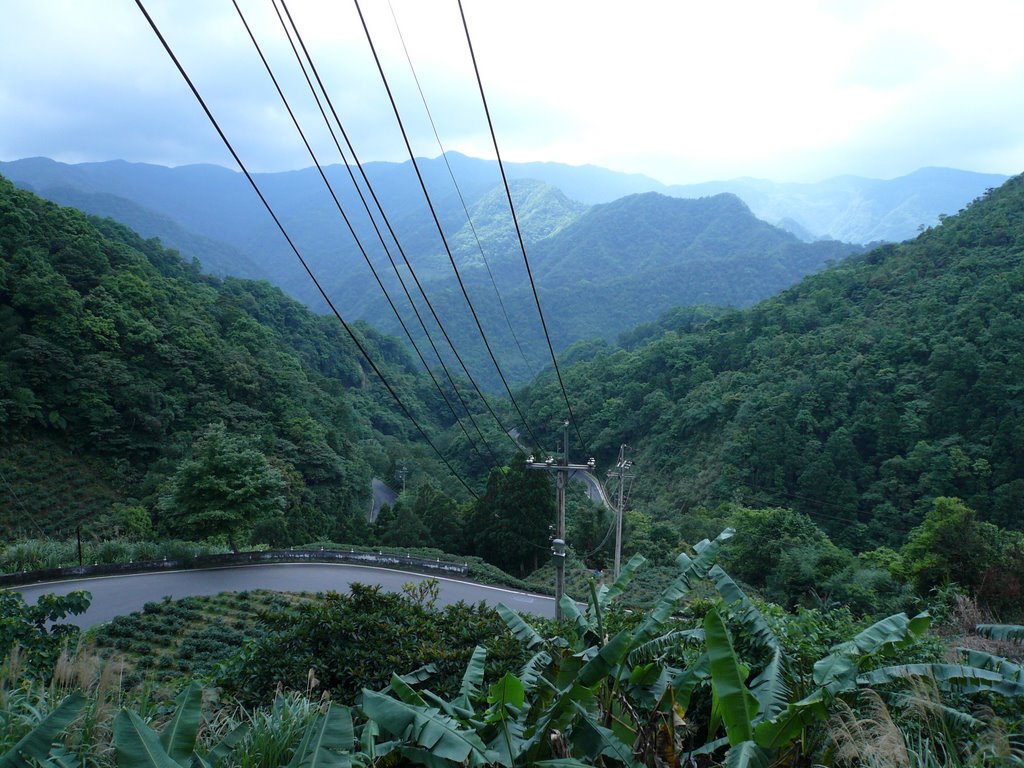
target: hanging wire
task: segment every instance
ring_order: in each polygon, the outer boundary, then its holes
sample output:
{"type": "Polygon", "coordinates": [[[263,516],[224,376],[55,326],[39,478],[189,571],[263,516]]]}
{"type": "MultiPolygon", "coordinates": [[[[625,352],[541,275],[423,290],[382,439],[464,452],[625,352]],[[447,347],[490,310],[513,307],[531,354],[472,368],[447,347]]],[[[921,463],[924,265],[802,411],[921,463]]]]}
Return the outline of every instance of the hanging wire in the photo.
{"type": "MultiPolygon", "coordinates": [[[[438,315],[404,250],[352,144],[341,120],[285,1],[281,0],[281,5],[319,87],[365,185],[385,226],[429,311],[470,384],[503,433],[508,437],[508,431],[473,377],[438,315]]],[[[485,445],[490,448],[458,388],[433,340],[407,287],[401,271],[395,263],[363,196],[359,186],[353,177],[353,182],[367,210],[368,215],[380,239],[385,252],[426,337],[450,383],[485,445]]],[[[352,171],[332,129],[332,135],[351,178],[352,171]]],[[[285,30],[291,43],[291,36],[286,25],[285,30]]],[[[284,19],[278,14],[279,19],[284,26],[284,19]]],[[[299,62],[305,75],[305,67],[299,62]]],[[[314,97],[319,101],[314,88],[314,97]]],[[[518,449],[518,445],[512,440],[514,446],[518,449]]]]}
{"type": "Polygon", "coordinates": [[[351,327],[343,318],[290,236],[260,188],[222,129],[192,80],[141,0],[134,0],[209,120],[293,252],[322,297],[349,337],[388,392],[428,445],[473,498],[478,499],[478,495],[440,451],[412,413],[395,391],[351,327]]]}
{"type": "Polygon", "coordinates": [[[500,367],[460,274],[424,180],[395,100],[358,0],[354,1],[362,26],[391,105],[411,161],[432,217],[460,288],[488,354],[516,412],[530,435],[534,445],[539,447],[540,443],[520,407],[500,367]]]}
{"type": "MultiPolygon", "coordinates": [[[[338,211],[345,223],[359,251],[374,277],[388,304],[436,388],[472,447],[482,459],[484,458],[448,399],[421,352],[382,281],[324,171],[274,73],[236,0],[231,0],[279,96],[294,124],[308,152],[338,211]]],[[[491,455],[495,465],[499,463],[491,450],[491,455]]]]}
{"type": "Polygon", "coordinates": [[[532,379],[536,377],[536,372],[527,357],[516,333],[498,288],[483,246],[461,189],[457,181],[446,151],[441,139],[431,111],[414,65],[391,0],[387,0],[398,36],[411,72],[444,162],[464,212],[499,305],[510,333],[528,371],[532,379]]]}
{"type": "Polygon", "coordinates": [[[524,240],[515,211],[508,180],[501,157],[474,50],[461,0],[457,0],[470,54],[491,136],[514,224],[541,323],[560,388],[577,436],[584,448],[586,453],[590,453],[589,445],[581,433],[578,420],[575,416],[569,400],[542,309],[533,275],[526,252],[524,240]]]}

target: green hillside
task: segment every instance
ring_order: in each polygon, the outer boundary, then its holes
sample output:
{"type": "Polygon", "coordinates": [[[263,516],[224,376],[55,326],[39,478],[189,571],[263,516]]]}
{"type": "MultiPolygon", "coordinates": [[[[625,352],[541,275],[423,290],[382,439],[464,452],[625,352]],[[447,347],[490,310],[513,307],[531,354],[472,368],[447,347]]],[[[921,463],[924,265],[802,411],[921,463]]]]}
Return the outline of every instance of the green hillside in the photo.
{"type": "MultiPolygon", "coordinates": [[[[679,521],[699,506],[738,501],[751,506],[786,506],[809,514],[839,542],[858,549],[901,544],[937,496],[960,497],[985,519],[1011,529],[1024,525],[1024,263],[1024,178],[1017,177],[911,242],[886,246],[845,261],[748,310],[732,312],[697,326],[683,324],[630,350],[606,348],[564,372],[587,438],[599,459],[612,460],[621,441],[632,445],[643,476],[633,490],[635,502],[662,517],[679,521]]],[[[548,376],[523,391],[538,424],[560,416],[554,382],[548,376]]]]}
{"type": "MultiPolygon", "coordinates": [[[[729,194],[689,201],[648,192],[593,207],[574,216],[564,214],[547,223],[548,234],[527,245],[537,289],[556,351],[595,336],[609,340],[639,324],[656,320],[660,314],[680,305],[747,306],[789,287],[806,275],[862,249],[834,241],[809,244],[756,218],[739,199],[729,194]]],[[[507,322],[483,268],[465,270],[466,282],[493,348],[513,383],[523,383],[550,363],[532,292],[518,246],[491,229],[492,241],[505,244],[504,250],[487,251],[511,323],[507,322]],[[525,360],[515,341],[525,350],[525,360]]],[[[430,282],[427,288],[449,332],[459,341],[460,351],[490,388],[500,388],[464,300],[450,278],[430,282]]],[[[378,326],[392,333],[398,330],[377,301],[363,311],[378,326]]],[[[556,207],[550,188],[543,188],[547,198],[543,208],[524,204],[530,224],[556,207]]],[[[527,188],[519,187],[526,204],[538,196],[525,196],[527,188]]],[[[542,233],[535,225],[528,230],[535,236],[542,233]]]]}
{"type": "MultiPolygon", "coordinates": [[[[364,365],[337,320],[313,314],[268,284],[208,277],[154,240],[144,240],[112,220],[88,219],[76,210],[48,203],[0,179],[0,462],[5,492],[0,495],[0,530],[12,535],[68,535],[78,523],[98,534],[144,524],[134,510],[150,512],[159,533],[196,537],[212,533],[250,535],[272,544],[319,537],[358,541],[368,507],[371,475],[389,477],[395,461],[408,459],[442,485],[450,480],[364,365]],[[218,512],[200,523],[177,514],[199,498],[218,512]],[[240,529],[229,531],[216,515],[235,508],[246,513],[240,529]]],[[[398,343],[363,326],[356,328],[412,411],[438,436],[445,426],[434,419],[436,404],[398,343]]]]}

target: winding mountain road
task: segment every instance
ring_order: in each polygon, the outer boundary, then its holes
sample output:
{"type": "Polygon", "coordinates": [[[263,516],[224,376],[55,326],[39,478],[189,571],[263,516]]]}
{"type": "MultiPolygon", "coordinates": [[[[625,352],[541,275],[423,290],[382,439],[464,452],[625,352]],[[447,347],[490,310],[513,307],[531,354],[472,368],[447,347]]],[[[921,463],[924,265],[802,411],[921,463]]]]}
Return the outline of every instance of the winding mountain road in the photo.
{"type": "Polygon", "coordinates": [[[440,576],[367,566],[320,563],[281,563],[209,569],[121,575],[49,582],[13,588],[32,603],[43,593],[66,594],[70,591],[84,589],[92,593],[92,603],[87,612],[70,621],[85,628],[107,621],[117,616],[141,610],[147,602],[158,601],[167,596],[174,598],[261,589],[285,592],[346,592],[352,583],[379,585],[385,591],[399,592],[403,584],[435,577],[439,584],[439,604],[446,605],[462,601],[470,603],[484,602],[492,606],[502,603],[520,612],[553,618],[555,611],[555,598],[440,576]]]}

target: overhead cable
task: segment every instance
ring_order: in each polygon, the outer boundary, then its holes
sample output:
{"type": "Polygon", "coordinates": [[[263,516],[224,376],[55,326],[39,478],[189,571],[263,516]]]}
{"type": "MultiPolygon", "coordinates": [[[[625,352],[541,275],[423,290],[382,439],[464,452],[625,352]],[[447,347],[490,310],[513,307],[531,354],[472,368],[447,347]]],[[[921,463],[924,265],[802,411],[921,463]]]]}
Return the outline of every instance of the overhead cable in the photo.
{"type": "Polygon", "coordinates": [[[351,327],[343,318],[293,241],[262,191],[227,137],[189,75],[179,60],[141,0],[134,0],[172,61],[187,84],[209,120],[293,252],[323,298],[349,337],[388,392],[428,445],[473,498],[478,499],[478,495],[450,463],[437,447],[412,413],[395,391],[351,327]]]}
{"type": "MultiPolygon", "coordinates": [[[[436,311],[405,252],[362,165],[300,33],[285,1],[281,0],[281,5],[313,74],[356,166],[371,197],[424,302],[470,384],[503,433],[507,435],[508,431],[473,377],[436,311]]],[[[336,136],[328,121],[328,127],[343,161],[400,284],[427,339],[459,400],[488,450],[493,453],[463,397],[432,337],[388,248],[358,184],[355,179],[344,152],[338,144],[336,136]]],[[[294,52],[298,55],[284,19],[278,14],[294,52]]],[[[323,114],[318,95],[307,75],[306,79],[323,114]]],[[[299,63],[305,76],[305,66],[300,58],[299,63]]],[[[513,445],[519,450],[518,444],[513,440],[513,445]]]]}
{"type": "MultiPolygon", "coordinates": [[[[278,94],[332,199],[338,211],[345,223],[359,251],[370,270],[391,309],[432,381],[474,450],[483,458],[455,410],[452,406],[417,345],[373,264],[331,184],[326,175],[272,69],[236,0],[231,0],[278,94]]],[[[492,450],[491,455],[495,465],[500,464],[492,450]]]]}
{"type": "Polygon", "coordinates": [[[514,408],[529,434],[534,445],[539,447],[539,442],[517,401],[504,375],[488,340],[480,320],[460,274],[435,208],[429,194],[421,171],[410,143],[409,138],[371,35],[364,17],[358,0],[354,1],[362,26],[391,105],[411,161],[432,217],[460,288],[485,347],[514,408]]]}
{"type": "Polygon", "coordinates": [[[577,435],[587,454],[591,453],[590,449],[580,430],[579,424],[574,414],[569,400],[550,336],[525,248],[525,244],[512,199],[509,183],[504,168],[483,86],[461,0],[457,0],[479,90],[506,193],[514,224],[538,312],[554,368],[569,415],[577,435]]]}
{"type": "Polygon", "coordinates": [[[433,132],[449,175],[466,216],[467,221],[473,236],[507,326],[527,370],[532,378],[536,378],[536,372],[527,357],[516,333],[500,293],[484,249],[461,189],[458,183],[436,125],[403,35],[392,2],[388,0],[389,7],[400,42],[433,132]]]}

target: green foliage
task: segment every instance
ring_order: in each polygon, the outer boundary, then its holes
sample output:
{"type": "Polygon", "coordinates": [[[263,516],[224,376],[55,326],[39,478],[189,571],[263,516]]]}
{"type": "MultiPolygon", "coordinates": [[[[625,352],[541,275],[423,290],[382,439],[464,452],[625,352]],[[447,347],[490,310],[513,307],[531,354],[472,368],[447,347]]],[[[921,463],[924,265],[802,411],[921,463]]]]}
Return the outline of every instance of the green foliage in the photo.
{"type": "Polygon", "coordinates": [[[504,570],[522,576],[538,567],[541,561],[549,558],[549,527],[555,523],[554,496],[547,473],[528,470],[523,460],[512,461],[509,466],[492,470],[488,477],[486,490],[474,504],[467,521],[471,552],[504,570]]]}
{"type": "MultiPolygon", "coordinates": [[[[609,348],[561,370],[566,388],[576,396],[576,416],[585,425],[598,460],[611,461],[622,441],[634,446],[637,465],[652,468],[634,491],[634,504],[675,525],[695,508],[734,502],[753,508],[788,508],[814,519],[836,544],[857,552],[883,545],[898,549],[939,497],[958,497],[984,521],[1017,530],[1021,525],[1024,420],[1017,406],[1019,382],[1024,376],[1024,301],[1024,215],[1024,178],[1017,177],[911,242],[885,246],[847,260],[750,309],[728,313],[698,326],[669,329],[630,350],[609,348]]],[[[553,418],[559,383],[545,373],[521,393],[537,423],[553,418]]],[[[1001,584],[1000,591],[1009,596],[1015,584],[1001,584]]]]}
{"type": "MultiPolygon", "coordinates": [[[[223,455],[246,460],[249,488],[270,491],[278,527],[259,531],[277,544],[328,536],[355,542],[366,539],[365,519],[371,474],[385,471],[396,455],[410,458],[440,484],[450,480],[406,421],[394,415],[390,397],[364,372],[357,351],[335,320],[313,314],[266,283],[205,277],[178,256],[108,220],[98,220],[46,203],[0,179],[0,433],[3,437],[0,464],[11,490],[0,499],[0,529],[23,536],[43,532],[65,538],[81,523],[87,536],[150,535],[139,508],[153,514],[161,493],[200,505],[181,484],[213,456],[192,453],[219,440],[223,455]],[[227,437],[200,439],[222,423],[227,437]]],[[[435,399],[399,345],[362,324],[356,328],[412,411],[436,434],[449,424],[435,418],[435,399]]],[[[194,534],[225,530],[225,522],[208,519],[194,534]]],[[[240,492],[228,482],[220,495],[240,492]]]]}
{"type": "Polygon", "coordinates": [[[50,763],[59,749],[53,747],[58,738],[78,717],[85,704],[85,698],[80,692],[69,696],[34,728],[3,754],[0,754],[0,768],[31,768],[35,765],[50,763]]]}
{"type": "Polygon", "coordinates": [[[91,601],[91,595],[85,591],[75,591],[66,595],[46,594],[40,596],[35,604],[28,605],[20,593],[4,590],[0,594],[0,659],[5,667],[10,662],[12,654],[17,647],[19,664],[23,674],[30,678],[48,676],[61,651],[76,640],[79,630],[77,626],[61,622],[68,617],[85,612],[91,601]]]}
{"type": "Polygon", "coordinates": [[[453,692],[459,688],[464,667],[476,645],[486,643],[492,650],[491,659],[498,671],[520,661],[522,650],[503,632],[503,625],[495,613],[484,606],[454,605],[435,610],[409,596],[382,592],[377,588],[353,584],[351,594],[330,593],[286,611],[271,612],[265,617],[266,631],[219,671],[220,684],[244,701],[266,701],[280,684],[287,690],[305,690],[311,668],[321,686],[337,700],[349,703],[362,687],[381,688],[389,683],[393,672],[404,674],[425,665],[432,665],[440,692],[453,692]]]}
{"type": "Polygon", "coordinates": [[[280,473],[272,467],[267,458],[241,437],[229,435],[223,424],[215,424],[194,445],[191,457],[180,464],[171,480],[168,492],[161,496],[158,507],[162,525],[170,532],[183,538],[204,539],[226,535],[234,550],[236,539],[248,529],[269,518],[282,515],[285,507],[285,482],[280,473]]]}

